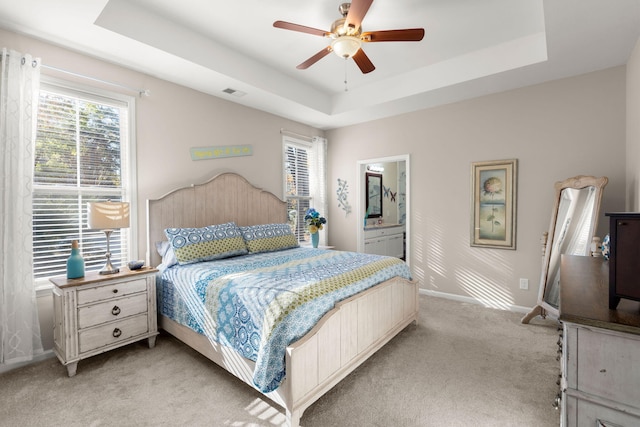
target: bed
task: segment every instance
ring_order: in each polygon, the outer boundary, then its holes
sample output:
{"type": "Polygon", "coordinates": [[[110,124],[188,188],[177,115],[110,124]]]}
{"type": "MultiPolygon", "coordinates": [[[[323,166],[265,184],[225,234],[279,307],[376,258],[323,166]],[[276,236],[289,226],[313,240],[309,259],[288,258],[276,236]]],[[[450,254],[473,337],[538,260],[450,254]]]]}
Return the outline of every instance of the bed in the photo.
{"type": "MultiPolygon", "coordinates": [[[[159,327],[216,363],[284,409],[287,426],[297,427],[305,410],[407,326],[418,321],[418,283],[410,278],[406,265],[388,257],[300,247],[284,244],[276,250],[256,250],[262,247],[249,240],[252,230],[284,224],[287,219],[286,204],[273,194],[259,189],[236,173],[223,173],[202,184],[175,190],[158,199],[147,201],[148,263],[161,269],[158,278],[158,301],[159,327]],[[208,226],[229,227],[238,226],[247,247],[255,252],[236,252],[235,242],[223,247],[231,256],[209,259],[198,258],[201,254],[194,250],[184,263],[168,268],[162,253],[177,242],[171,239],[184,229],[208,230],[208,226]],[[253,316],[250,322],[224,319],[226,311],[253,316]],[[349,281],[347,286],[331,287],[360,271],[371,272],[375,267],[375,272],[349,281]],[[321,284],[334,283],[320,293],[309,276],[319,276],[321,284]],[[248,276],[255,276],[261,284],[257,290],[248,288],[248,276]],[[269,308],[269,315],[256,315],[257,308],[253,304],[269,308]],[[274,332],[278,328],[294,333],[285,339],[274,332]],[[283,296],[271,297],[272,289],[286,288],[283,296]],[[223,300],[239,304],[234,308],[220,308],[223,300]],[[302,293],[322,296],[312,301],[301,297],[302,293]],[[300,326],[297,322],[313,318],[313,324],[300,326]],[[333,279],[333,269],[341,270],[340,279],[333,279]],[[197,284],[191,291],[185,277],[197,284]],[[329,293],[337,298],[334,303],[326,299],[329,293]],[[239,340],[247,334],[247,328],[252,339],[239,340]],[[288,327],[280,325],[292,318],[288,327]],[[252,272],[239,271],[240,266],[252,272]]],[[[184,253],[179,245],[173,248],[185,259],[184,253]]],[[[278,242],[289,242],[290,236],[280,237],[278,242]]]]}

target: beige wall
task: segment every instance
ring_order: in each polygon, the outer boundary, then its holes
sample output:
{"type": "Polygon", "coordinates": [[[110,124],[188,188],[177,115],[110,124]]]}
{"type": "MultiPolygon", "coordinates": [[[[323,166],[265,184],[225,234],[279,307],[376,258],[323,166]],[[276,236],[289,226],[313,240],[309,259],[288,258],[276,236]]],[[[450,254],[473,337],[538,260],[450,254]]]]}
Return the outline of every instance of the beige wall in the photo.
{"type": "MultiPolygon", "coordinates": [[[[414,276],[424,289],[487,301],[488,305],[498,307],[532,307],[536,303],[541,264],[540,234],[548,229],[554,195],[554,182],[579,174],[609,177],[610,181],[604,193],[602,212],[620,210],[625,207],[625,66],[610,69],[385,119],[329,131],[329,195],[335,194],[338,177],[356,185],[356,164],[358,160],[406,154],[410,154],[411,193],[410,198],[411,255],[410,262],[414,276]],[[470,247],[470,162],[512,158],[519,159],[517,223],[517,251],[470,247]],[[529,290],[519,290],[519,278],[529,278],[529,290]]],[[[356,228],[362,224],[355,211],[356,188],[352,187],[351,203],[355,212],[346,216],[334,203],[330,203],[330,243],[342,249],[356,250],[356,228]]],[[[598,235],[603,235],[609,230],[602,214],[598,235]]]]}
{"type": "Polygon", "coordinates": [[[626,165],[627,169],[627,211],[640,211],[640,38],[627,64],[627,85],[626,92],[627,98],[626,121],[627,140],[626,151],[627,161],[626,165]]]}

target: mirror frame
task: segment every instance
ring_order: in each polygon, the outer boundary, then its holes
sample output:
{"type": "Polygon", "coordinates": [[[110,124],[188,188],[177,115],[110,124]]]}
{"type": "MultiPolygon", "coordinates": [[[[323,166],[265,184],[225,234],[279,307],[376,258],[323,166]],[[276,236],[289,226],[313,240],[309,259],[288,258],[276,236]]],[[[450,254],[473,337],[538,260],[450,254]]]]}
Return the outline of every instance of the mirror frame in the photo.
{"type": "Polygon", "coordinates": [[[555,183],[555,202],[552,212],[549,230],[543,234],[542,240],[544,258],[541,273],[537,304],[527,315],[522,318],[521,322],[525,324],[538,315],[545,318],[548,313],[557,318],[560,310],[544,300],[547,289],[547,285],[550,262],[552,254],[551,253],[553,247],[557,218],[563,190],[568,188],[573,189],[582,189],[593,186],[596,192],[595,196],[590,233],[587,240],[591,242],[597,230],[598,220],[603,190],[609,181],[607,177],[597,177],[580,175],[561,181],[555,183]]]}
{"type": "Polygon", "coordinates": [[[382,178],[382,174],[372,173],[368,172],[365,174],[366,180],[365,179],[366,189],[366,206],[365,206],[368,218],[381,218],[383,215],[383,195],[382,178]],[[374,195],[378,200],[378,204],[380,208],[380,212],[373,214],[369,212],[369,202],[372,197],[371,194],[371,188],[375,187],[376,183],[372,182],[375,180],[378,180],[377,184],[379,189],[379,195],[374,195]]]}

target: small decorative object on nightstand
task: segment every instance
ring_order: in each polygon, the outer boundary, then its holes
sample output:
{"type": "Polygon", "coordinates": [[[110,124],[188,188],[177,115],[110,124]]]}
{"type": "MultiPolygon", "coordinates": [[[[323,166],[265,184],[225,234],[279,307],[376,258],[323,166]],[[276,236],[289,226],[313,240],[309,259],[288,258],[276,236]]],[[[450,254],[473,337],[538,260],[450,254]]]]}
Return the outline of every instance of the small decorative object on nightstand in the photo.
{"type": "Polygon", "coordinates": [[[130,270],[137,270],[143,267],[145,262],[144,260],[133,260],[135,261],[131,261],[127,264],[129,269],[130,270]]]}
{"type": "Polygon", "coordinates": [[[158,334],[157,327],[155,275],[158,270],[154,268],[141,268],[134,271],[124,269],[118,273],[103,276],[97,272],[89,272],[83,278],[73,279],[58,277],[50,279],[53,284],[54,320],[54,352],[62,364],[66,366],[70,377],[76,375],[77,365],[80,360],[147,338],[149,348],[153,348],[158,334]]]}
{"type": "Polygon", "coordinates": [[[84,276],[85,266],[84,260],[80,254],[79,245],[77,240],[72,240],[72,249],[71,254],[67,260],[67,279],[73,279],[80,278],[84,276]]]}

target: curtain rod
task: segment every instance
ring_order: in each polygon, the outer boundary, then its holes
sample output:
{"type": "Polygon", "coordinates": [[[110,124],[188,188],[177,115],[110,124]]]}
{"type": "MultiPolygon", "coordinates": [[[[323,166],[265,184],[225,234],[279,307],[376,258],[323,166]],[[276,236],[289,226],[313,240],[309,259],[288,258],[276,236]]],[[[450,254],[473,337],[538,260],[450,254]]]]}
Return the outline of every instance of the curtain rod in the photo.
{"type": "Polygon", "coordinates": [[[127,90],[132,92],[136,92],[140,97],[145,96],[150,96],[150,91],[147,89],[143,89],[135,88],[117,83],[88,76],[60,68],[42,64],[41,67],[50,70],[67,74],[77,77],[116,87],[127,90]]]}
{"type": "MultiPolygon", "coordinates": [[[[138,93],[140,97],[145,96],[150,96],[150,91],[147,89],[141,89],[135,88],[117,83],[96,78],[84,75],[67,70],[43,64],[41,64],[41,67],[54,71],[63,73],[75,76],[81,78],[94,81],[100,83],[105,84],[124,89],[129,91],[138,93]]],[[[34,67],[37,65],[38,59],[33,59],[32,62],[32,66],[34,67]]],[[[23,57],[22,62],[24,65],[25,61],[25,57],[23,57]]],[[[9,56],[10,52],[6,52],[6,55],[9,56]]]]}
{"type": "Polygon", "coordinates": [[[295,137],[302,139],[304,139],[310,142],[313,141],[313,137],[308,136],[289,131],[282,128],[281,127],[280,132],[283,135],[295,137]]]}

